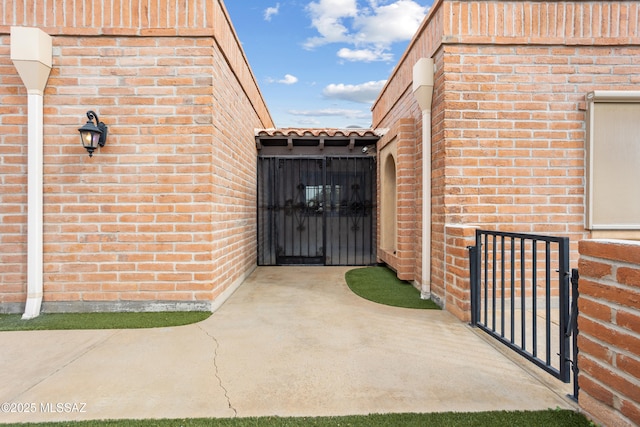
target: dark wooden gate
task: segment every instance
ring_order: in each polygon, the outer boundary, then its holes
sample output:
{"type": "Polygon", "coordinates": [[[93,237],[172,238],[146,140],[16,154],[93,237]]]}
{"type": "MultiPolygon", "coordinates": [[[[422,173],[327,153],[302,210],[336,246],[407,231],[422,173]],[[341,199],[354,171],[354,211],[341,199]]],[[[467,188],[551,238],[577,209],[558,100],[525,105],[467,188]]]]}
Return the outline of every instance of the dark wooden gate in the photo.
{"type": "Polygon", "coordinates": [[[263,156],[258,159],[258,265],[289,265],[294,264],[317,265],[366,265],[375,263],[376,230],[375,212],[375,161],[373,157],[353,156],[295,157],[273,157],[263,156]]]}

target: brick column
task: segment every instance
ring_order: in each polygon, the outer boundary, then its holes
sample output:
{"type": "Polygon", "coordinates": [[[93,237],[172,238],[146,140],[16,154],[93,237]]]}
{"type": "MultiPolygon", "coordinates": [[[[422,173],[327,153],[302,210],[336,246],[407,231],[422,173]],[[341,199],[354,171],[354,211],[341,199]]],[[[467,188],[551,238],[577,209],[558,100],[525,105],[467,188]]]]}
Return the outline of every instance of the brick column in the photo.
{"type": "Polygon", "coordinates": [[[469,260],[469,256],[467,247],[475,244],[475,233],[476,227],[460,225],[447,225],[445,228],[445,289],[437,292],[438,296],[443,295],[445,308],[457,317],[462,321],[467,322],[471,320],[470,272],[469,260]]]}
{"type": "Polygon", "coordinates": [[[585,241],[579,243],[580,261],[578,340],[579,355],[578,359],[580,392],[579,404],[587,412],[605,425],[640,425],[640,242],[595,240],[585,241]]]}

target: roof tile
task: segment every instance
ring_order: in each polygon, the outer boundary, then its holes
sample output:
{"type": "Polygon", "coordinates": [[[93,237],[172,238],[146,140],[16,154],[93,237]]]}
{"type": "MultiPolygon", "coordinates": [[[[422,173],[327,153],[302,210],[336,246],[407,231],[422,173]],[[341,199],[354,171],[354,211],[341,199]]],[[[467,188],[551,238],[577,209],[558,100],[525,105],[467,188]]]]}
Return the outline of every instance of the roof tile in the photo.
{"type": "Polygon", "coordinates": [[[347,137],[357,137],[378,136],[382,136],[385,132],[381,129],[349,128],[345,129],[333,128],[271,128],[267,129],[255,129],[255,137],[305,137],[319,137],[323,136],[332,137],[340,136],[347,137]]]}

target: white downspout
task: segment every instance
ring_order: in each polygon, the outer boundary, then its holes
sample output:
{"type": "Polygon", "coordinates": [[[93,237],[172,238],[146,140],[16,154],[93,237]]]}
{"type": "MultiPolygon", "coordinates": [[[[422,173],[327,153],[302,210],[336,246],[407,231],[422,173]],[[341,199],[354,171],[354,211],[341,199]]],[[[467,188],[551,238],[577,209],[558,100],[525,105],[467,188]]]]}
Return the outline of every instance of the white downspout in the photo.
{"type": "Polygon", "coordinates": [[[413,92],[422,112],[422,186],[423,190],[422,201],[422,260],[421,299],[431,299],[431,221],[431,158],[432,154],[431,145],[431,109],[434,80],[434,62],[432,58],[421,58],[415,64],[413,70],[413,92]]]}
{"type": "Polygon", "coordinates": [[[22,27],[11,27],[11,58],[28,92],[28,217],[27,288],[27,299],[23,319],[30,319],[39,316],[43,295],[43,95],[52,65],[52,40],[50,36],[36,28],[22,27]]]}

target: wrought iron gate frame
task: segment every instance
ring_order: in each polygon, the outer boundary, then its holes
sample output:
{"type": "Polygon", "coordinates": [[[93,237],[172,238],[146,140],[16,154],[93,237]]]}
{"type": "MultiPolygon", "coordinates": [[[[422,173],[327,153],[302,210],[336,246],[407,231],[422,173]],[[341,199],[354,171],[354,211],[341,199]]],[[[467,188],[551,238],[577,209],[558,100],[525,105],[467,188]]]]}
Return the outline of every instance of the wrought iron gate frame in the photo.
{"type": "MultiPolygon", "coordinates": [[[[572,278],[569,269],[569,238],[482,230],[477,229],[475,246],[469,246],[471,309],[471,325],[480,329],[555,377],[566,383],[571,382],[571,370],[574,375],[574,394],[573,398],[577,399],[578,392],[577,375],[578,371],[577,362],[577,302],[578,294],[577,289],[578,273],[574,268],[572,278]],[[511,266],[513,266],[514,250],[513,239],[519,239],[523,242],[530,240],[534,242],[543,241],[546,246],[546,289],[549,290],[549,244],[553,243],[558,245],[558,260],[559,306],[559,370],[551,365],[548,353],[545,361],[541,359],[535,353],[531,353],[504,336],[504,325],[501,334],[496,330],[495,322],[496,298],[496,271],[501,271],[502,289],[504,291],[505,269],[504,245],[505,238],[511,239],[511,266]],[[492,235],[493,260],[496,260],[496,240],[501,238],[501,265],[492,266],[491,273],[493,306],[492,325],[483,324],[481,309],[482,276],[481,269],[485,268],[484,281],[490,280],[486,264],[488,247],[486,243],[492,235]],[[573,289],[570,293],[570,276],[573,289]],[[573,335],[572,346],[569,341],[573,335]],[[574,354],[569,354],[572,347],[574,354]]],[[[501,307],[504,313],[504,292],[501,292],[501,307]]],[[[537,249],[536,244],[532,244],[533,250],[533,257],[535,260],[537,249]]],[[[523,319],[522,332],[524,338],[526,323],[523,319]]],[[[524,257],[524,245],[520,244],[521,256],[524,257]]],[[[550,336],[547,329],[547,348],[548,350],[550,336]]],[[[548,307],[550,296],[545,295],[548,307]]],[[[520,267],[524,269],[524,258],[520,267]]],[[[533,336],[535,336],[536,322],[534,326],[533,336]]],[[[524,280],[524,274],[521,274],[520,280],[524,280]]],[[[485,293],[488,288],[485,282],[485,293]]],[[[513,314],[511,330],[513,330],[513,314]]],[[[535,309],[535,297],[533,303],[535,309]]],[[[535,281],[535,271],[533,275],[535,281]]]]}
{"type": "MultiPolygon", "coordinates": [[[[279,179],[275,174],[269,176],[269,182],[265,184],[264,179],[263,161],[268,160],[269,174],[272,166],[278,167],[281,162],[289,160],[308,161],[320,161],[321,179],[323,186],[329,185],[329,170],[333,161],[350,160],[368,160],[367,164],[370,168],[369,184],[371,200],[367,200],[366,196],[362,199],[353,199],[355,194],[353,188],[357,184],[350,183],[350,200],[339,200],[333,203],[325,199],[324,188],[321,208],[322,214],[322,239],[321,244],[322,256],[308,258],[318,259],[322,258],[322,262],[311,262],[312,265],[366,265],[375,264],[376,238],[376,185],[377,173],[375,163],[375,157],[360,155],[327,154],[323,155],[258,155],[257,203],[258,245],[258,265],[285,265],[289,264],[279,262],[278,247],[270,247],[266,255],[264,238],[272,242],[278,241],[276,220],[273,216],[269,221],[269,226],[265,226],[265,221],[261,216],[266,211],[271,212],[267,215],[277,215],[277,211],[287,208],[279,205],[277,200],[272,197],[268,197],[270,202],[263,206],[264,191],[278,192],[279,179]],[[339,247],[338,252],[338,262],[329,261],[329,257],[334,257],[335,248],[329,250],[327,241],[329,227],[328,222],[332,212],[336,210],[341,213],[338,217],[348,218],[349,228],[360,228],[360,222],[355,216],[371,216],[371,222],[369,229],[369,251],[365,254],[356,253],[351,263],[351,255],[348,249],[345,263],[339,247]],[[268,185],[268,189],[260,187],[268,185]]],[[[344,171],[339,169],[338,174],[345,172],[349,174],[353,172],[347,167],[344,171]]],[[[356,187],[366,186],[366,182],[359,182],[356,187]]],[[[297,206],[289,206],[291,213],[297,206]]],[[[367,246],[363,238],[363,245],[367,246]]]]}

